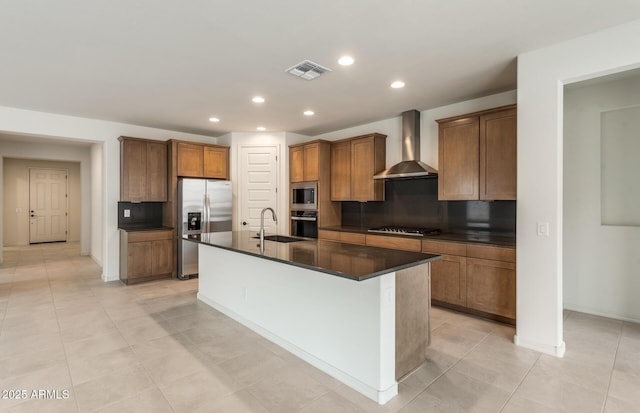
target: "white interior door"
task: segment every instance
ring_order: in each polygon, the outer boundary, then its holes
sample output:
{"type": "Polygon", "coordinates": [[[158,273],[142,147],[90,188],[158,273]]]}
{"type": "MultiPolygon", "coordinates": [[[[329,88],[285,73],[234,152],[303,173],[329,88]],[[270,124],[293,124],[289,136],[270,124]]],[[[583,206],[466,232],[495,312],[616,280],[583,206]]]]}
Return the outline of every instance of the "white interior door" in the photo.
{"type": "Polygon", "coordinates": [[[29,168],[30,212],[30,243],[67,241],[67,171],[59,169],[29,168]]]}
{"type": "MultiPolygon", "coordinates": [[[[239,147],[239,177],[237,186],[241,229],[258,232],[260,228],[260,216],[263,208],[270,207],[274,209],[279,220],[288,219],[279,209],[277,192],[278,174],[277,145],[251,146],[247,145],[239,147]]],[[[271,216],[270,212],[265,212],[265,232],[273,234],[277,233],[277,227],[271,216]]]]}

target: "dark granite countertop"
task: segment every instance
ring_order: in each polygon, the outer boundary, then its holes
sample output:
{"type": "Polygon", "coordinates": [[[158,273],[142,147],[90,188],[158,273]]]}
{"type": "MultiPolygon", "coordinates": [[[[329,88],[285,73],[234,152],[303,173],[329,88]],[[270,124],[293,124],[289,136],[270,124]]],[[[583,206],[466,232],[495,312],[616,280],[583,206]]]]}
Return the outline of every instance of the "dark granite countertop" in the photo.
{"type": "Polygon", "coordinates": [[[439,255],[396,250],[374,247],[357,245],[307,238],[297,242],[283,243],[272,241],[265,241],[264,253],[260,251],[259,240],[254,238],[256,232],[250,231],[230,231],[184,236],[187,240],[228,250],[276,261],[358,281],[367,279],[440,259],[439,255]]]}
{"type": "Polygon", "coordinates": [[[164,230],[173,230],[174,228],[173,227],[152,225],[123,225],[118,228],[127,232],[153,231],[164,230]]]}
{"type": "Polygon", "coordinates": [[[318,230],[324,230],[360,233],[385,236],[394,237],[398,237],[414,239],[444,241],[463,242],[494,245],[498,246],[513,247],[517,246],[515,237],[498,236],[479,232],[477,233],[456,233],[444,232],[438,235],[427,235],[420,237],[408,235],[394,234],[385,234],[368,232],[368,228],[364,227],[346,226],[336,226],[332,227],[323,227],[318,230]]]}

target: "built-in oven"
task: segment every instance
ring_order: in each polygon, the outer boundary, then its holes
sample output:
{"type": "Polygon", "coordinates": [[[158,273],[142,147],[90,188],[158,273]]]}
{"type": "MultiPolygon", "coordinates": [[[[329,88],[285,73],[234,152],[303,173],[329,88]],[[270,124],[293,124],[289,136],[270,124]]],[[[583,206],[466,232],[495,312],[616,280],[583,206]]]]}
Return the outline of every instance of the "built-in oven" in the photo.
{"type": "Polygon", "coordinates": [[[292,183],[290,187],[291,189],[290,208],[292,211],[307,210],[317,211],[317,182],[304,182],[302,183],[292,183]]]}
{"type": "Polygon", "coordinates": [[[304,210],[299,210],[297,211],[291,211],[291,235],[294,236],[314,238],[318,237],[317,215],[317,211],[304,210]]]}

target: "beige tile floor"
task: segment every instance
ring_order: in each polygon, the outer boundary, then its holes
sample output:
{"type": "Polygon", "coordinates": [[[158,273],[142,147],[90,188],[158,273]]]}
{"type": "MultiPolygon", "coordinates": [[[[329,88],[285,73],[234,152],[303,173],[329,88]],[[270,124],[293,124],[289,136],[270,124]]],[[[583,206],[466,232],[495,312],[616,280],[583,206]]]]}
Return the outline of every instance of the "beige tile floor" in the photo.
{"type": "Polygon", "coordinates": [[[80,257],[78,244],[47,244],[38,246],[4,249],[5,261],[0,267],[0,389],[6,398],[0,398],[0,412],[418,412],[639,412],[640,407],[640,325],[570,312],[565,312],[566,357],[559,359],[512,345],[514,328],[439,309],[433,308],[433,342],[426,362],[400,383],[398,397],[381,407],[195,299],[197,280],[156,282],[133,286],[101,282],[97,265],[89,257],[80,257]],[[59,399],[31,398],[33,390],[57,390],[59,399]],[[27,399],[15,399],[15,391],[27,391],[27,399]]]}

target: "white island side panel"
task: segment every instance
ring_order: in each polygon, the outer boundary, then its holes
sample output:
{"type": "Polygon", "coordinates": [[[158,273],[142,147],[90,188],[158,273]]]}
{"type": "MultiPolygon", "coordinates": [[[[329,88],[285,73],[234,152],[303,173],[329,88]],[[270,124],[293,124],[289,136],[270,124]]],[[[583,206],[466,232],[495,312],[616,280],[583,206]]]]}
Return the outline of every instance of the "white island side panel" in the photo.
{"type": "Polygon", "coordinates": [[[291,265],[210,246],[199,245],[199,299],[228,315],[370,398],[382,404],[397,394],[397,383],[395,379],[395,272],[362,281],[356,281],[291,265]]]}

